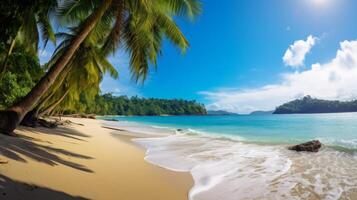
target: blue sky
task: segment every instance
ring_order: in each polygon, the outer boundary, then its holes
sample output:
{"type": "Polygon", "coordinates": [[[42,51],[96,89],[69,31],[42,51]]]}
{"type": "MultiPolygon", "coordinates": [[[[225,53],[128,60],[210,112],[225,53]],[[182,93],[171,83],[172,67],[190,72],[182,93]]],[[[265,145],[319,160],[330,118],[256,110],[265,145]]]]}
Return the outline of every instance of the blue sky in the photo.
{"type": "MultiPolygon", "coordinates": [[[[351,87],[344,82],[357,77],[354,71],[343,71],[345,65],[357,67],[354,59],[357,35],[356,16],[357,1],[351,0],[239,0],[212,1],[204,0],[203,5],[203,13],[193,22],[186,20],[177,21],[191,45],[186,54],[182,55],[178,49],[166,42],[163,47],[163,56],[159,58],[157,70],[152,70],[144,85],[138,85],[131,81],[128,66],[128,59],[124,52],[120,52],[110,59],[120,72],[120,80],[113,80],[106,77],[101,86],[103,92],[112,92],[117,95],[136,95],[147,97],[195,99],[206,104],[209,109],[220,109],[243,113],[255,110],[269,110],[286,101],[306,95],[311,95],[319,98],[348,100],[357,97],[357,89],[344,90],[343,87],[351,87]],[[337,54],[338,50],[344,53],[341,57],[337,54]],[[321,70],[317,74],[316,69],[321,70]],[[290,56],[286,55],[289,50],[290,56]]],[[[41,55],[44,60],[49,55],[41,55]]]]}

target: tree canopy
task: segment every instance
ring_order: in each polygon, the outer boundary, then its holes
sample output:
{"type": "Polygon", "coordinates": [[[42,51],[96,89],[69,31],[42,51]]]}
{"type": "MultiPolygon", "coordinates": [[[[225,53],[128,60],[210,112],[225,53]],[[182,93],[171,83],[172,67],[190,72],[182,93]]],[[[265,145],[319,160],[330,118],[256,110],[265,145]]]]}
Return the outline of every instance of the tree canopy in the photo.
{"type": "MultiPolygon", "coordinates": [[[[2,85],[9,94],[3,94],[2,105],[0,112],[0,131],[10,135],[23,119],[30,120],[36,118],[39,112],[47,114],[54,114],[57,106],[61,106],[73,111],[73,108],[85,108],[88,102],[101,98],[99,86],[105,72],[116,78],[118,74],[107,58],[120,49],[126,52],[130,58],[129,67],[134,81],[143,83],[149,73],[150,69],[157,67],[157,59],[161,55],[163,41],[167,40],[183,52],[189,47],[189,43],[174,20],[178,18],[185,18],[192,19],[201,12],[201,4],[199,0],[159,0],[153,1],[131,0],[32,0],[5,0],[0,7],[0,22],[7,25],[0,28],[2,51],[0,55],[0,79],[3,79],[2,85]],[[19,47],[23,48],[23,54],[28,56],[32,55],[37,64],[30,64],[22,70],[32,72],[32,67],[36,72],[27,83],[19,86],[17,84],[22,81],[22,73],[14,75],[10,68],[14,68],[21,65],[11,66],[11,58],[15,56],[14,49],[19,47]],[[41,40],[44,45],[50,40],[55,44],[59,43],[49,63],[42,67],[38,64],[38,47],[41,40]],[[58,33],[54,32],[53,25],[61,26],[58,33]],[[80,102],[85,98],[87,103],[80,102]],[[14,23],[8,23],[10,19],[14,23]],[[10,89],[5,87],[11,85],[10,89]]],[[[152,110],[137,111],[127,110],[128,114],[134,113],[151,115],[172,113],[183,114],[191,113],[195,108],[183,109],[174,109],[168,113],[166,109],[156,108],[157,104],[153,104],[152,110]]],[[[184,106],[188,102],[175,104],[184,106]]]]}
{"type": "MultiPolygon", "coordinates": [[[[38,58],[33,56],[32,54],[28,54],[24,49],[18,46],[10,56],[9,55],[7,66],[8,64],[7,71],[2,74],[0,82],[0,109],[3,109],[9,106],[18,101],[30,91],[31,89],[41,77],[44,73],[44,69],[40,65],[38,58]]],[[[0,43],[0,55],[3,55],[5,50],[3,43],[0,43]]]]}
{"type": "Polygon", "coordinates": [[[338,101],[334,101],[324,100],[313,98],[309,96],[305,96],[304,98],[291,101],[280,106],[278,106],[274,112],[274,114],[282,114],[305,113],[327,113],[348,112],[357,112],[357,100],[353,101],[344,101],[346,102],[338,101]]]}
{"type": "Polygon", "coordinates": [[[191,101],[179,99],[174,99],[170,100],[166,99],[146,98],[142,98],[135,96],[130,98],[126,96],[114,96],[110,94],[105,94],[96,96],[94,100],[89,100],[82,96],[81,100],[76,102],[75,106],[71,107],[66,107],[63,105],[58,107],[58,110],[62,110],[63,113],[68,114],[76,113],[104,115],[171,115],[203,115],[207,113],[205,108],[203,104],[198,103],[195,101],[191,101]]]}

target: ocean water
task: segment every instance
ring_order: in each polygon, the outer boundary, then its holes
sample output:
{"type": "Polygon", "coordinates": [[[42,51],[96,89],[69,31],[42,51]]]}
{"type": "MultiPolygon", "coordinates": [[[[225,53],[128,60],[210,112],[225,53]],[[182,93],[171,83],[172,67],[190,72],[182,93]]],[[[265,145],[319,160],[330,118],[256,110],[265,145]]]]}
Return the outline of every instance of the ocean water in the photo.
{"type": "Polygon", "coordinates": [[[153,164],[170,170],[190,172],[194,180],[194,185],[189,194],[189,200],[229,200],[252,199],[357,199],[357,113],[340,113],[336,114],[321,114],[238,116],[168,116],[146,117],[115,117],[120,122],[106,122],[112,126],[118,126],[122,128],[151,135],[157,134],[165,137],[154,137],[135,139],[133,140],[147,149],[145,160],[153,164]],[[318,138],[325,146],[317,153],[299,153],[287,150],[289,145],[307,141],[318,138]]]}

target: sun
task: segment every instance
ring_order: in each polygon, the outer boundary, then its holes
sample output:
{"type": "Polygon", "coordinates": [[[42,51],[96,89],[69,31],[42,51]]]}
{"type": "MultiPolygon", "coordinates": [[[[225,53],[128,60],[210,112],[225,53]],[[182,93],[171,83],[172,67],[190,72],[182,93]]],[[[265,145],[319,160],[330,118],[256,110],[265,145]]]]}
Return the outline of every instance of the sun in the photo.
{"type": "Polygon", "coordinates": [[[314,5],[320,7],[326,6],[332,1],[330,0],[310,0],[314,5]]]}

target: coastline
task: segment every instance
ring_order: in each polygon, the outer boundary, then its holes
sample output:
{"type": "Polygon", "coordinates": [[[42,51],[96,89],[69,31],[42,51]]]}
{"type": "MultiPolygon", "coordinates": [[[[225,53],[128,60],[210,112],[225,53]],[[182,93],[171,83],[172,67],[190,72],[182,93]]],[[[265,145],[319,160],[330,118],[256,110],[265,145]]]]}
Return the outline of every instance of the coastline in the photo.
{"type": "Polygon", "coordinates": [[[73,118],[64,118],[76,123],[66,126],[61,126],[57,129],[35,128],[37,129],[21,127],[16,131],[17,137],[9,137],[0,135],[0,191],[1,199],[116,199],[146,199],[150,200],[167,199],[178,200],[187,199],[189,190],[193,185],[191,173],[171,171],[151,164],[144,160],[145,150],[138,145],[133,143],[130,139],[148,137],[146,135],[125,130],[104,128],[104,121],[100,120],[73,118]]]}
{"type": "MultiPolygon", "coordinates": [[[[190,199],[199,200],[215,200],[224,198],[226,200],[249,199],[328,199],[353,199],[357,194],[356,184],[357,180],[356,168],[357,154],[345,151],[337,151],[331,147],[329,143],[316,153],[299,153],[288,149],[289,143],[284,142],[275,144],[256,142],[249,137],[237,138],[233,135],[225,135],[224,129],[226,125],[215,131],[208,129],[211,124],[217,124],[228,121],[226,117],[219,117],[214,121],[201,118],[190,118],[188,123],[187,118],[154,118],[124,118],[117,122],[117,127],[135,131],[140,127],[147,131],[151,127],[156,129],[177,132],[167,137],[134,139],[134,142],[144,147],[147,151],[145,159],[149,162],[161,167],[175,171],[191,173],[195,183],[190,192],[190,199]]],[[[231,119],[232,123],[240,124],[236,121],[242,119],[238,115],[235,122],[231,119]]],[[[332,116],[333,120],[338,124],[337,116],[332,116]]],[[[286,125],[278,124],[279,130],[286,125]]],[[[270,133],[265,128],[263,134],[270,133]]],[[[345,119],[345,115],[338,117],[345,119]]],[[[239,130],[239,126],[233,130],[239,130]]],[[[287,133],[292,133],[286,129],[287,133]]],[[[322,132],[325,136],[327,132],[322,132]]],[[[314,137],[318,137],[315,132],[314,137]]],[[[295,118],[292,122],[296,123],[295,118]]],[[[257,127],[260,127],[258,122],[257,127]]]]}
{"type": "Polygon", "coordinates": [[[298,199],[304,197],[311,199],[350,199],[357,195],[356,154],[335,150],[327,146],[317,153],[298,153],[288,150],[286,144],[272,145],[236,140],[207,133],[196,132],[190,129],[177,131],[177,128],[152,125],[121,120],[119,122],[78,118],[62,118],[72,120],[72,124],[53,129],[39,128],[35,129],[20,127],[16,132],[19,137],[7,137],[0,134],[0,195],[1,199],[121,199],[125,200],[138,199],[159,200],[164,199],[183,200],[181,199],[210,200],[223,199],[227,200],[246,199],[274,199],[278,198],[298,199]]]}

